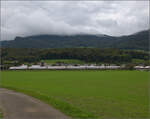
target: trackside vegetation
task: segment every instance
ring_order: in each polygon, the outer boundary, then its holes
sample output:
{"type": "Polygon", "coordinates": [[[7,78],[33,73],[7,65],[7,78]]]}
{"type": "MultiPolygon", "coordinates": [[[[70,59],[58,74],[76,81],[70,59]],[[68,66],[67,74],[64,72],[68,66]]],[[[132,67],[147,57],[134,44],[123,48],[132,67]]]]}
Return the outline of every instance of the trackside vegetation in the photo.
{"type": "Polygon", "coordinates": [[[104,71],[92,70],[72,71],[68,70],[58,71],[47,71],[49,70],[41,71],[43,70],[38,71],[34,70],[35,71],[30,71],[2,71],[2,87],[8,88],[20,92],[30,95],[39,99],[49,104],[63,112],[68,115],[74,118],[98,118],[102,119],[111,118],[149,118],[149,76],[149,72],[145,71],[129,71],[125,70],[121,71],[117,70],[116,71],[112,70],[104,71]]]}
{"type": "Polygon", "coordinates": [[[51,64],[52,65],[58,63],[71,64],[84,64],[85,62],[80,60],[70,59],[56,59],[58,60],[54,59],[56,60],[45,60],[43,61],[47,64],[51,64]]]}

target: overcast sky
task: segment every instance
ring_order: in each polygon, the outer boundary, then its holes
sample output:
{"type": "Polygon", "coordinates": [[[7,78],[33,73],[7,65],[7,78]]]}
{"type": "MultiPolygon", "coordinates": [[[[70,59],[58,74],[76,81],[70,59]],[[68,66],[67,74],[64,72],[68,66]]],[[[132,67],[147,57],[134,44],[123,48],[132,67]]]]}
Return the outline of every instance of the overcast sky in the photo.
{"type": "Polygon", "coordinates": [[[40,2],[18,2],[20,1],[12,2],[8,1],[6,2],[2,2],[1,7],[1,40],[13,40],[17,36],[25,36],[41,34],[68,34],[66,35],[83,33],[94,34],[104,34],[116,36],[132,34],[138,31],[144,30],[149,28],[149,5],[148,1],[100,1],[90,2],[84,1],[86,2],[80,1],[74,2],[64,1],[54,2],[50,1],[40,2]]]}

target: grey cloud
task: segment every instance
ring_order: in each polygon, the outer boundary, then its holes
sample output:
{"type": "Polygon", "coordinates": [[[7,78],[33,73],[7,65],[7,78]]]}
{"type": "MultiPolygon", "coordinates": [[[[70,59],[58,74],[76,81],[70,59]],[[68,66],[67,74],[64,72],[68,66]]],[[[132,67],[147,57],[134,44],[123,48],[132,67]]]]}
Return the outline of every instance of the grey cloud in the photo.
{"type": "Polygon", "coordinates": [[[125,35],[149,28],[149,10],[148,1],[122,1],[124,2],[118,1],[96,1],[92,2],[84,1],[60,1],[56,2],[52,1],[46,1],[42,2],[40,1],[36,2],[32,2],[24,1],[26,2],[12,1],[14,2],[7,1],[3,1],[1,7],[1,40],[11,40],[18,36],[26,36],[40,34],[77,34],[81,33],[98,34],[119,35],[125,35]]]}
{"type": "Polygon", "coordinates": [[[115,27],[113,26],[117,27],[117,25],[118,25],[116,20],[108,19],[105,19],[101,20],[97,20],[98,25],[99,25],[106,28],[115,27]]]}

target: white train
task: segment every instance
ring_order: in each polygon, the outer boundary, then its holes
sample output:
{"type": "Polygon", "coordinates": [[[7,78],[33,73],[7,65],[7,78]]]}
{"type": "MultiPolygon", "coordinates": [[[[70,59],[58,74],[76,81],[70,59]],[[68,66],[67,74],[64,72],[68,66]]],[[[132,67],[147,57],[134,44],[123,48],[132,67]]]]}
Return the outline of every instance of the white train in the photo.
{"type": "MultiPolygon", "coordinates": [[[[33,65],[28,67],[27,65],[20,65],[22,66],[11,67],[8,69],[13,70],[22,70],[29,69],[27,70],[32,70],[36,69],[34,70],[38,69],[36,70],[41,69],[55,70],[59,69],[57,70],[62,69],[62,70],[65,69],[79,69],[77,70],[86,69],[121,69],[124,67],[118,66],[103,66],[105,65],[99,66],[92,65],[88,66],[89,65],[74,66],[70,65],[66,66],[52,66],[46,65],[48,66],[33,65]]],[[[144,70],[142,69],[149,70],[150,68],[150,66],[135,66],[134,68],[137,70],[144,70]]]]}

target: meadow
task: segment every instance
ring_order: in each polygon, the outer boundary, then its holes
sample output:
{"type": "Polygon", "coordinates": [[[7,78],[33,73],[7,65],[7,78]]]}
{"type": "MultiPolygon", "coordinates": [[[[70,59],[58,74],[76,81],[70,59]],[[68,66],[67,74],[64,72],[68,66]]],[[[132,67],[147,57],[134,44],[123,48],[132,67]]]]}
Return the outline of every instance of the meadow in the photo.
{"type": "Polygon", "coordinates": [[[0,119],[2,119],[3,115],[2,112],[1,108],[2,110],[2,106],[0,109],[0,119]]]}
{"type": "Polygon", "coordinates": [[[45,63],[50,64],[55,64],[61,62],[61,63],[70,64],[84,64],[85,62],[80,60],[72,59],[56,59],[52,60],[44,60],[45,63]]]}
{"type": "Polygon", "coordinates": [[[0,111],[0,119],[2,118],[2,113],[0,111]]]}
{"type": "Polygon", "coordinates": [[[58,71],[47,71],[49,70],[41,71],[32,70],[34,71],[2,71],[2,75],[1,86],[7,88],[12,89],[30,95],[39,99],[49,104],[63,112],[67,115],[76,118],[98,118],[102,119],[115,118],[149,118],[149,72],[143,71],[122,71],[112,70],[104,71],[92,70],[70,71],[66,70],[58,71]]]}

